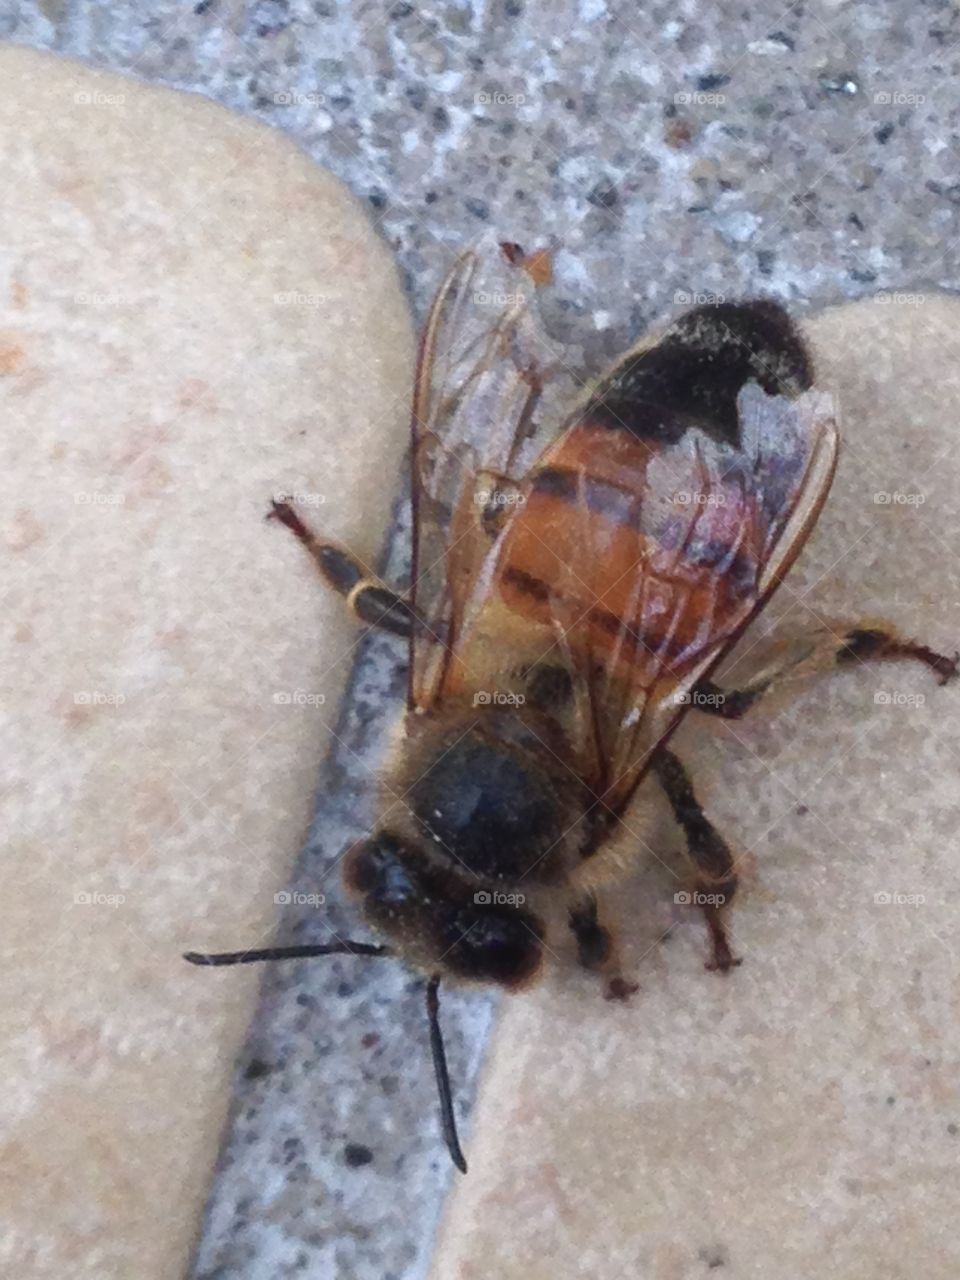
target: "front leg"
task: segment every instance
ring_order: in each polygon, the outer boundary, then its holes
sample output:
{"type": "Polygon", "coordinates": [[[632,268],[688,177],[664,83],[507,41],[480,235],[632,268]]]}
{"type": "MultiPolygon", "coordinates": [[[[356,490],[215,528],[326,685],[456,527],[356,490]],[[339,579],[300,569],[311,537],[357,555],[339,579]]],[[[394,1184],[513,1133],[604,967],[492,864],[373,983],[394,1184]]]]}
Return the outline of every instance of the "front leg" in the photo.
{"type": "Polygon", "coordinates": [[[362,623],[405,637],[409,636],[415,619],[412,608],[405,599],[376,580],[355,557],[337,544],[321,539],[310,530],[289,503],[274,500],[266,519],[274,519],[290,530],[308,551],[326,582],[347,599],[347,604],[362,623]]]}
{"type": "Polygon", "coordinates": [[[610,930],[599,922],[597,898],[591,894],[579,900],[569,910],[568,923],[576,939],[579,963],[587,970],[606,974],[605,999],[625,1000],[639,989],[637,985],[626,981],[621,974],[618,948],[614,936],[610,930]]]}
{"type": "Polygon", "coordinates": [[[918,661],[930,668],[939,678],[939,684],[945,684],[957,676],[960,654],[944,655],[921,643],[900,636],[890,627],[845,624],[837,628],[819,628],[799,645],[799,652],[786,657],[771,670],[739,689],[726,690],[710,681],[700,681],[685,698],[692,708],[727,719],[739,719],[776,685],[787,679],[811,675],[860,662],[910,660],[918,661]]]}
{"type": "Polygon", "coordinates": [[[713,955],[706,968],[724,973],[742,962],[732,954],[724,924],[723,914],[736,892],[737,880],[733,855],[728,845],[704,813],[695,795],[688,772],[680,760],[666,748],[660,748],[653,757],[651,768],[664,790],[676,820],[684,832],[689,856],[696,867],[695,891],[697,904],[701,906],[710,933],[713,955]]]}

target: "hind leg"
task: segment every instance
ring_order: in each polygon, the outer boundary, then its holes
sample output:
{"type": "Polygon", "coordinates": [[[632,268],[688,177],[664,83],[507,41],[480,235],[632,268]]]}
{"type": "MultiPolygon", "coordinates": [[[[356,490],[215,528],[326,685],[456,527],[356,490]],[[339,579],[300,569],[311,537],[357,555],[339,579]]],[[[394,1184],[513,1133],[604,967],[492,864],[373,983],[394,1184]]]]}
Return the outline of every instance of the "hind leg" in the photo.
{"type": "Polygon", "coordinates": [[[696,870],[694,902],[701,907],[711,937],[712,958],[705,967],[724,973],[741,963],[731,950],[724,922],[724,914],[736,891],[737,885],[734,857],[726,842],[707,817],[695,795],[688,772],[680,760],[666,748],[661,748],[654,756],[651,766],[669,801],[675,818],[685,834],[688,854],[696,870]]]}
{"type": "Polygon", "coordinates": [[[939,684],[946,684],[957,676],[959,655],[942,654],[919,642],[898,635],[894,629],[888,626],[844,623],[828,628],[819,628],[795,642],[794,652],[786,656],[770,670],[739,689],[725,689],[709,681],[700,681],[687,696],[688,704],[694,709],[726,719],[739,719],[769,691],[786,680],[808,676],[861,662],[912,660],[929,667],[939,678],[939,684]]]}

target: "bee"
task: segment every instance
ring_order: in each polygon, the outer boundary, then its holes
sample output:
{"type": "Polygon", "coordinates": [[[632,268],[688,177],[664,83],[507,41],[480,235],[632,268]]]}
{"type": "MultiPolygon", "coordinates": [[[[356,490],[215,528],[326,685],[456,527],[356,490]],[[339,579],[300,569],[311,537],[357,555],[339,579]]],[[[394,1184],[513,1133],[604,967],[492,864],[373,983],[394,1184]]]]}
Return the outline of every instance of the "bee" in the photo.
{"type": "Polygon", "coordinates": [[[289,503],[275,501],[270,516],[293,533],[361,622],[405,638],[410,649],[406,704],[373,831],[343,854],[343,880],[377,939],[186,956],[192,963],[216,965],[330,954],[397,956],[423,975],[442,1127],[452,1160],[464,1172],[439,1021],[440,980],[522,990],[541,976],[554,927],[570,928],[580,964],[601,976],[606,996],[624,1000],[637,988],[624,975],[602,902],[604,891],[635,864],[643,849],[623,819],[646,777],[661,787],[685,839],[695,903],[702,904],[711,946],[707,967],[725,974],[737,965],[724,922],[737,885],[736,857],[699,802],[688,770],[668,743],[689,710],[739,719],[781,680],[859,661],[913,658],[946,682],[957,674],[958,655],[948,657],[883,625],[845,621],[800,637],[780,661],[740,689],[720,689],[710,675],[770,598],[806,541],[828,496],[840,437],[832,398],[815,387],[811,356],[783,307],[769,299],[698,306],[636,344],[565,407],[550,403],[551,353],[538,322],[537,292],[549,277],[549,257],[510,244],[473,248],[459,258],[436,294],[421,339],[414,390],[411,435],[412,567],[407,594],[371,578],[350,551],[312,532],[289,503]]]}

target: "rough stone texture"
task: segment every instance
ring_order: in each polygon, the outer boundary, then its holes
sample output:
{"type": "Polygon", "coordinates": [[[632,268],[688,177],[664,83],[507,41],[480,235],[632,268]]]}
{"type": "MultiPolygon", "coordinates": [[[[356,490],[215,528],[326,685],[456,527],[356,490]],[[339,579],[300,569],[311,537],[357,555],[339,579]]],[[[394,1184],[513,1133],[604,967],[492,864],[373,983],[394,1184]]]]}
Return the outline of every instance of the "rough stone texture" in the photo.
{"type": "Polygon", "coordinates": [[[14,39],[48,44],[143,74],[192,86],[287,128],[367,200],[408,274],[421,307],[455,248],[490,224],[520,241],[554,235],[567,249],[558,262],[566,303],[555,322],[604,350],[660,315],[678,294],[767,292],[807,306],[917,282],[957,287],[960,206],[956,169],[960,12],[947,3],[872,5],[852,0],[817,0],[806,6],[764,0],[733,12],[688,0],[638,5],[632,0],[557,0],[548,8],[521,0],[326,3],[319,0],[152,0],[119,10],[95,0],[0,0],[0,32],[14,39]]]}
{"type": "MultiPolygon", "coordinates": [[[[308,514],[355,547],[375,551],[393,499],[383,479],[395,471],[404,446],[412,335],[395,274],[359,203],[280,134],[234,116],[208,100],[156,89],[46,55],[8,48],[0,52],[0,148],[4,156],[4,197],[0,210],[0,397],[2,401],[3,673],[4,924],[0,941],[1,1268],[7,1276],[130,1280],[183,1274],[227,1108],[230,1073],[255,1000],[256,972],[192,970],[179,958],[184,948],[258,945],[274,931],[279,892],[310,823],[318,762],[329,739],[357,635],[341,607],[326,607],[311,564],[285,531],[262,521],[271,493],[295,492],[308,514]]],[[[340,927],[334,913],[310,907],[318,937],[340,927]]]]}
{"type": "MultiPolygon", "coordinates": [[[[673,906],[679,864],[653,862],[618,900],[629,971],[643,986],[627,1007],[604,1003],[591,980],[563,971],[536,994],[509,1002],[500,1019],[473,1119],[471,1172],[451,1199],[432,1275],[438,1280],[560,1280],[603,1275],[688,1280],[714,1273],[737,1280],[922,1276],[950,1280],[960,1269],[960,1251],[953,1228],[960,1119],[956,917],[960,896],[955,853],[960,685],[940,689],[928,671],[901,664],[855,668],[781,693],[737,723],[689,715],[674,742],[699,781],[701,798],[744,862],[743,892],[733,907],[732,934],[744,966],[724,978],[704,972],[705,939],[695,909],[673,906]]],[[[741,642],[732,680],[759,666],[767,635],[871,613],[950,651],[960,634],[960,476],[956,424],[960,410],[960,303],[933,297],[915,308],[865,302],[829,310],[810,325],[823,383],[841,400],[844,444],[837,480],[818,527],[758,630],[741,642]]]]}

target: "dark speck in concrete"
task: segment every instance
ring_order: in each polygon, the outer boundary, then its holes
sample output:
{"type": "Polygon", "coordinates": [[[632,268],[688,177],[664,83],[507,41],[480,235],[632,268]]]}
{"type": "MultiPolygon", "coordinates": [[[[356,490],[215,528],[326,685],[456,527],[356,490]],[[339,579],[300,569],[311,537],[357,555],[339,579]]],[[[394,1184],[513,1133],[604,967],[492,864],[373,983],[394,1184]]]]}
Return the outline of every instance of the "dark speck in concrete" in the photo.
{"type": "Polygon", "coordinates": [[[614,210],[619,203],[619,195],[615,185],[609,179],[602,179],[593,186],[588,193],[587,198],[588,202],[595,207],[607,210],[614,210]]]}
{"type": "Polygon", "coordinates": [[[348,1143],[344,1149],[344,1159],[347,1165],[351,1167],[359,1167],[371,1163],[373,1159],[373,1153],[370,1148],[362,1144],[348,1143]]]}
{"type": "Polygon", "coordinates": [[[769,276],[772,272],[776,257],[776,253],[772,250],[764,249],[757,252],[757,264],[759,272],[765,276],[769,276]]]}

